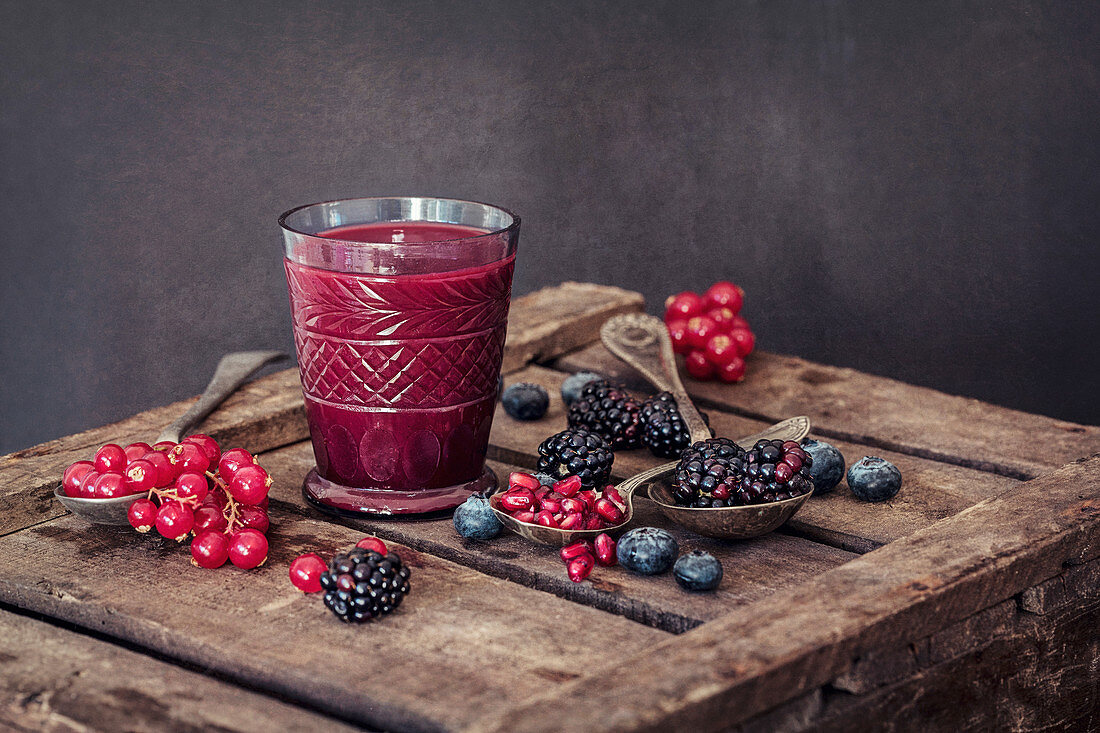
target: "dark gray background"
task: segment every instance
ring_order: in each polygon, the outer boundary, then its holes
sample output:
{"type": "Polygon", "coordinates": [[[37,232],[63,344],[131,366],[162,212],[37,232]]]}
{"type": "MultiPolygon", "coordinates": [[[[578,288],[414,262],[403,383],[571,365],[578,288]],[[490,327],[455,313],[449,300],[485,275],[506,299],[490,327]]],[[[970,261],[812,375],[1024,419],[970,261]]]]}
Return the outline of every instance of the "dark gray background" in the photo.
{"type": "Polygon", "coordinates": [[[0,454],[198,393],[222,352],[245,347],[292,347],[276,217],[292,205],[329,198],[402,193],[470,198],[506,205],[524,217],[516,294],[570,278],[642,290],[656,313],[666,294],[732,278],[748,291],[746,312],[763,347],[1077,421],[1100,423],[1097,378],[1100,68],[1096,2],[716,2],[58,3],[0,1],[0,309],[0,454]]]}

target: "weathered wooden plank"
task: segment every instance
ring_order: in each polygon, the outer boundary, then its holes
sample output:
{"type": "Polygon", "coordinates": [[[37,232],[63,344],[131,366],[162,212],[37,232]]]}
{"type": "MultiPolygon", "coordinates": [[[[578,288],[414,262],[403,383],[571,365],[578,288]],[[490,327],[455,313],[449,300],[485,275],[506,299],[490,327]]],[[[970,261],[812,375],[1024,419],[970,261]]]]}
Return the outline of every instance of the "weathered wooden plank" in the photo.
{"type": "MultiPolygon", "coordinates": [[[[795,414],[806,414],[820,434],[866,445],[993,472],[1021,479],[1031,478],[1069,462],[1100,451],[1100,427],[1081,425],[1005,408],[843,368],[826,366],[790,356],[753,352],[745,381],[735,385],[685,379],[687,390],[699,402],[770,422],[795,414]]],[[[616,376],[629,383],[638,383],[641,377],[607,351],[600,343],[556,359],[553,366],[564,371],[593,370],[616,376]]]]}
{"type": "MultiPolygon", "coordinates": [[[[700,548],[713,554],[725,565],[722,585],[714,593],[692,593],[682,590],[668,574],[656,577],[635,575],[617,567],[597,567],[588,580],[577,584],[569,580],[556,549],[532,543],[506,532],[490,541],[469,541],[457,535],[450,517],[412,522],[382,518],[338,519],[343,524],[485,572],[677,634],[781,589],[801,582],[856,557],[850,553],[799,538],[775,534],[752,541],[733,543],[700,537],[675,527],[647,500],[637,501],[637,526],[661,526],[676,535],[682,552],[700,548]]],[[[271,497],[315,516],[302,499],[299,485],[314,461],[310,444],[305,442],[263,455],[260,460],[276,480],[271,497]]],[[[517,467],[491,462],[491,466],[502,479],[517,467]]]]}
{"type": "Polygon", "coordinates": [[[247,573],[228,567],[213,572],[189,565],[185,547],[129,531],[92,528],[76,517],[64,517],[0,538],[0,601],[96,630],[346,719],[384,728],[427,730],[463,727],[484,710],[516,696],[525,697],[580,675],[615,656],[639,652],[669,635],[631,621],[467,569],[460,565],[403,547],[395,548],[413,569],[412,593],[398,611],[380,622],[361,627],[344,625],[323,608],[319,596],[304,597],[290,585],[286,570],[290,559],[309,549],[326,555],[353,546],[363,533],[285,512],[272,506],[271,555],[266,566],[247,573]]]}
{"type": "Polygon", "coordinates": [[[1065,563],[1084,564],[1100,555],[1100,456],[1071,464],[996,499],[988,500],[799,585],[749,605],[619,663],[615,668],[633,670],[629,678],[617,677],[610,668],[570,683],[512,709],[488,714],[475,726],[479,730],[581,730],[585,722],[615,713],[607,725],[617,729],[664,730],[671,728],[710,730],[732,725],[828,683],[851,667],[852,661],[877,648],[901,645],[922,638],[1060,574],[1065,563]],[[571,716],[550,723],[552,711],[569,704],[571,716]]]}
{"type": "Polygon", "coordinates": [[[552,358],[590,343],[598,339],[600,326],[610,317],[623,313],[638,312],[644,310],[644,297],[639,293],[611,286],[572,282],[565,282],[558,286],[546,288],[515,299],[511,305],[508,322],[508,331],[502,370],[505,374],[521,368],[533,360],[552,358]]]}
{"type": "MultiPolygon", "coordinates": [[[[811,498],[785,526],[785,531],[854,552],[866,552],[939,521],[981,501],[1022,485],[1018,480],[954,465],[833,440],[851,464],[867,454],[879,455],[895,463],[903,474],[903,490],[890,502],[872,504],[856,499],[844,482],[831,493],[811,498]]],[[[542,384],[552,396],[547,416],[537,421],[516,421],[498,407],[490,440],[490,456],[509,462],[533,468],[537,446],[543,439],[567,426],[566,411],[560,397],[560,386],[564,373],[538,366],[532,366],[510,376],[507,383],[523,381],[542,384]]],[[[717,434],[735,438],[757,432],[767,426],[764,422],[735,415],[713,408],[708,411],[711,423],[717,434]]],[[[614,467],[615,477],[622,479],[659,463],[646,449],[617,452],[614,467]]]]}
{"type": "Polygon", "coordinates": [[[107,731],[179,731],[184,732],[277,730],[298,731],[350,731],[358,728],[272,698],[100,640],[21,615],[0,611],[0,729],[20,731],[102,730],[107,731]]]}
{"type": "MultiPolygon", "coordinates": [[[[0,514],[0,536],[65,512],[50,496],[67,464],[89,457],[100,445],[109,442],[124,444],[140,440],[150,443],[163,428],[191,406],[194,398],[144,412],[125,420],[0,457],[0,498],[6,510],[0,514]]],[[[597,339],[599,327],[607,317],[620,313],[641,310],[645,303],[641,295],[615,287],[578,283],[565,283],[518,298],[512,303],[504,357],[505,371],[519,368],[534,358],[551,358],[597,339]]],[[[289,369],[252,381],[241,388],[197,428],[226,445],[257,452],[293,443],[308,437],[297,369],[289,369]]]]}
{"type": "Polygon", "coordinates": [[[1071,604],[1083,605],[1100,596],[1100,561],[1094,561],[1081,565],[1069,566],[1062,574],[1029,589],[1020,594],[1019,607],[1026,612],[1042,615],[1046,615],[1071,604]]]}

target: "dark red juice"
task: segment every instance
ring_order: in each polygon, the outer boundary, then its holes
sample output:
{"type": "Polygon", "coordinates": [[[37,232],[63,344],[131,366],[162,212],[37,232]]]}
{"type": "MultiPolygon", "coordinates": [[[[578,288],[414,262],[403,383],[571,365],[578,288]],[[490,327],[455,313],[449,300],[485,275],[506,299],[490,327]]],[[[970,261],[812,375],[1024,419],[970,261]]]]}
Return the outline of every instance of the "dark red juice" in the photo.
{"type": "MultiPolygon", "coordinates": [[[[464,496],[443,496],[445,489],[474,481],[483,471],[504,342],[515,254],[493,263],[471,265],[459,256],[443,272],[385,275],[340,272],[284,261],[289,287],[296,345],[308,421],[324,491],[332,488],[325,503],[345,509],[395,513],[428,511],[456,505],[464,496]],[[356,504],[355,490],[371,491],[371,509],[341,505],[331,498],[350,488],[349,501],[356,504]]],[[[412,251],[419,244],[481,236],[487,232],[462,226],[424,222],[398,222],[343,227],[323,232],[318,236],[352,242],[396,242],[412,251]]]]}

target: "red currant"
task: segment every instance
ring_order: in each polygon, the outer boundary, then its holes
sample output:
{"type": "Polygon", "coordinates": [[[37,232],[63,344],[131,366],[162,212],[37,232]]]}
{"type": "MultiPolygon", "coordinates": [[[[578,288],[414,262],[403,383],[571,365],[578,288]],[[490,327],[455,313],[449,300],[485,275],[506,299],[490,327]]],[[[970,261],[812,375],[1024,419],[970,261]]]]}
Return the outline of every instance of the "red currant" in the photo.
{"type": "Polygon", "coordinates": [[[88,473],[94,471],[94,464],[90,461],[83,460],[75,462],[66,468],[63,476],[62,485],[64,493],[68,496],[73,497],[79,497],[81,481],[88,473]]]}
{"type": "Polygon", "coordinates": [[[161,441],[156,443],[152,446],[153,450],[167,452],[174,448],[177,444],[171,441],[161,441]]]}
{"type": "Polygon", "coordinates": [[[191,544],[192,563],[199,567],[210,569],[221,567],[229,557],[229,541],[223,533],[212,531],[206,531],[195,536],[191,544]]]}
{"type": "Polygon", "coordinates": [[[145,533],[151,530],[155,523],[158,511],[157,505],[149,499],[144,498],[133,501],[128,510],[128,518],[130,523],[138,532],[145,533]]]}
{"type": "Polygon", "coordinates": [[[198,507],[209,493],[209,487],[205,475],[191,472],[184,472],[177,477],[173,485],[177,496],[182,502],[194,507],[198,507]]]}
{"type": "Polygon", "coordinates": [[[694,292],[686,291],[668,297],[665,302],[665,323],[675,320],[685,320],[699,314],[703,311],[703,305],[701,297],[694,292]]]}
{"type": "Polygon", "coordinates": [[[710,338],[718,333],[718,327],[714,320],[706,316],[698,316],[690,319],[687,323],[687,334],[686,339],[690,346],[697,349],[701,349],[705,347],[710,338]]]}
{"type": "Polygon", "coordinates": [[[727,333],[734,327],[733,324],[738,320],[743,320],[727,307],[719,307],[707,311],[705,315],[713,319],[717,325],[720,332],[727,333]]]}
{"type": "Polygon", "coordinates": [[[125,479],[122,475],[115,473],[106,473],[100,475],[93,488],[93,492],[94,498],[116,498],[128,495],[130,494],[125,485],[125,479]]]}
{"type": "Polygon", "coordinates": [[[80,482],[79,489],[79,494],[80,498],[95,498],[94,487],[101,474],[93,470],[86,473],[80,482]]]}
{"type": "Polygon", "coordinates": [[[667,325],[674,352],[680,354],[686,353],[690,348],[687,339],[688,334],[687,329],[687,321],[683,320],[675,320],[669,322],[667,325]]]}
{"type": "Polygon", "coordinates": [[[124,453],[127,459],[128,464],[143,457],[148,452],[153,449],[149,444],[142,442],[137,442],[127,445],[124,449],[124,453]]]}
{"type": "Polygon", "coordinates": [[[209,493],[203,502],[203,506],[212,506],[220,511],[224,510],[228,503],[228,497],[224,490],[219,487],[209,493]]]}
{"type": "Polygon", "coordinates": [[[217,442],[212,438],[204,434],[194,434],[185,438],[183,442],[192,443],[198,445],[204,452],[209,462],[208,468],[218,466],[221,454],[220,448],[217,442]]]}
{"type": "Polygon", "coordinates": [[[194,511],[194,524],[193,528],[195,532],[213,531],[215,532],[224,533],[228,527],[228,523],[221,509],[214,506],[204,505],[194,511]]]}
{"type": "Polygon", "coordinates": [[[194,521],[194,515],[192,510],[177,501],[167,501],[158,510],[155,522],[156,529],[161,535],[167,538],[181,541],[186,537],[193,527],[194,521]]]}
{"type": "Polygon", "coordinates": [[[730,337],[724,334],[718,334],[709,340],[704,351],[706,358],[716,367],[721,367],[727,363],[732,359],[740,357],[736,344],[732,341],[730,337]]]}
{"type": "Polygon", "coordinates": [[[169,461],[183,471],[203,473],[210,467],[210,461],[202,447],[194,443],[183,442],[177,445],[168,452],[169,461]]]}
{"type": "Polygon", "coordinates": [[[149,461],[140,458],[128,463],[125,473],[125,483],[128,493],[133,494],[143,493],[155,487],[157,478],[159,474],[158,469],[149,461]]]}
{"type": "Polygon", "coordinates": [[[717,374],[719,379],[724,382],[739,382],[743,380],[745,375],[746,365],[743,359],[739,357],[735,357],[727,363],[718,368],[717,374]]]}
{"type": "Polygon", "coordinates": [[[385,543],[380,538],[367,536],[357,542],[356,547],[374,551],[384,556],[388,555],[388,549],[385,543]]]}
{"type": "Polygon", "coordinates": [[[321,591],[320,577],[328,569],[325,561],[315,553],[307,553],[298,557],[290,564],[289,573],[292,584],[299,590],[305,593],[313,593],[321,591]]]}
{"type": "Polygon", "coordinates": [[[755,339],[753,333],[746,329],[737,328],[732,330],[729,335],[730,339],[737,345],[739,355],[743,357],[751,353],[755,344],[755,339]]]}
{"type": "Polygon", "coordinates": [[[272,482],[270,477],[264,469],[258,465],[243,466],[236,471],[229,483],[229,492],[236,501],[246,505],[255,505],[261,502],[267,495],[270,486],[272,482]]]}
{"type": "Polygon", "coordinates": [[[151,463],[156,469],[156,474],[154,478],[154,486],[158,488],[164,488],[171,485],[180,472],[179,468],[170,462],[166,453],[162,451],[153,450],[146,453],[141,459],[151,463]]]}
{"type": "Polygon", "coordinates": [[[748,321],[743,317],[739,315],[735,315],[731,322],[730,322],[728,330],[731,331],[738,328],[742,328],[747,330],[751,330],[748,321]]]}
{"type": "Polygon", "coordinates": [[[267,512],[259,507],[255,506],[242,506],[239,511],[238,520],[240,526],[255,529],[265,534],[270,525],[269,518],[267,512]]]}
{"type": "Polygon", "coordinates": [[[228,482],[240,467],[254,464],[254,458],[248,451],[239,448],[235,448],[227,451],[222,454],[218,464],[219,472],[223,480],[228,482]]]}
{"type": "Polygon", "coordinates": [[[108,443],[101,447],[96,453],[93,462],[96,470],[101,474],[110,473],[115,473],[121,475],[127,462],[126,455],[122,447],[112,443],[108,443]]]}
{"type": "Polygon", "coordinates": [[[706,309],[721,307],[729,308],[735,314],[739,312],[743,304],[744,291],[739,287],[729,282],[721,281],[713,284],[704,294],[702,298],[706,309]]]}
{"type": "Polygon", "coordinates": [[[233,534],[229,544],[229,559],[236,567],[247,570],[257,567],[267,559],[268,545],[266,537],[256,529],[246,528],[237,531],[233,534]]]}
{"type": "Polygon", "coordinates": [[[710,378],[713,373],[713,366],[707,359],[703,350],[693,350],[686,356],[686,369],[689,375],[698,380],[705,380],[710,378]]]}

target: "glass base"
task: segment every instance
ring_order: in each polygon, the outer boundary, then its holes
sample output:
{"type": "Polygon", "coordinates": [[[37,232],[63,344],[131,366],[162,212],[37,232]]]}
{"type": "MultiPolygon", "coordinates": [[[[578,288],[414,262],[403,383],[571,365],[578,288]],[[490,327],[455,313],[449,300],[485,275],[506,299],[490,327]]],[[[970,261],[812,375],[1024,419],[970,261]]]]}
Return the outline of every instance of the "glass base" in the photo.
{"type": "Polygon", "coordinates": [[[302,491],[309,504],[323,511],[349,516],[369,515],[417,515],[451,510],[463,502],[472,494],[495,490],[498,480],[491,469],[485,466],[480,476],[469,482],[453,486],[431,489],[420,489],[407,491],[348,487],[327,480],[320,476],[316,469],[311,469],[304,480],[302,491]]]}

